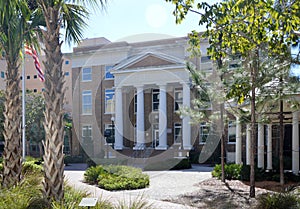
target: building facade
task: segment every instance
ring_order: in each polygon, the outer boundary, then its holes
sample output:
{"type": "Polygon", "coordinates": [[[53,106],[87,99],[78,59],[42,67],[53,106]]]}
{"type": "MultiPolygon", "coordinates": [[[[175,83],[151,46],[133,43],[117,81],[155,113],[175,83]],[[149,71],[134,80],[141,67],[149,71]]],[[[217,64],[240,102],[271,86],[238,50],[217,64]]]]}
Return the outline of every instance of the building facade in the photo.
{"type": "MultiPolygon", "coordinates": [[[[205,73],[213,75],[213,64],[206,53],[208,44],[204,39],[201,44],[201,57],[191,59],[188,50],[187,38],[176,38],[134,43],[120,42],[111,42],[105,38],[85,39],[79,46],[75,48],[72,57],[73,124],[74,136],[88,155],[92,157],[141,158],[155,158],[159,159],[170,158],[178,158],[188,156],[191,152],[200,154],[200,162],[206,162],[214,156],[219,159],[220,135],[212,133],[211,126],[205,122],[194,122],[188,115],[180,114],[179,109],[193,106],[193,87],[190,75],[186,65],[187,61],[205,73]],[[113,133],[113,141],[106,140],[113,133]]],[[[249,126],[233,115],[228,113],[228,118],[225,129],[226,153],[227,162],[244,163],[249,163],[249,152],[250,144],[249,126]]],[[[276,138],[278,134],[278,122],[274,121],[270,124],[258,124],[257,158],[258,166],[272,169],[272,160],[278,153],[273,150],[278,150],[278,143],[276,138]]],[[[299,113],[286,106],[292,118],[285,124],[286,136],[286,146],[293,148],[285,151],[292,156],[293,167],[291,168],[296,174],[299,170],[299,113]]],[[[79,144],[73,143],[74,155],[81,152],[79,144]]]]}

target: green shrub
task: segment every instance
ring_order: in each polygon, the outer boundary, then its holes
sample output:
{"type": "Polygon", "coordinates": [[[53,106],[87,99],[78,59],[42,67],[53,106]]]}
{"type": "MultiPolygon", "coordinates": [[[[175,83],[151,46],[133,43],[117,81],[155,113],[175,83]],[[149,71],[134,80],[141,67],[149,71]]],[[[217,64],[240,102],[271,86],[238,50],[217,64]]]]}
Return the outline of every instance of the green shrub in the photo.
{"type": "MultiPolygon", "coordinates": [[[[229,180],[237,180],[241,178],[241,175],[242,165],[236,164],[225,164],[225,178],[229,180]]],[[[221,179],[222,171],[221,164],[217,164],[214,168],[212,172],[212,176],[217,178],[220,179],[221,179]]]]}
{"type": "Polygon", "coordinates": [[[90,167],[85,171],[84,176],[84,181],[90,184],[97,184],[97,180],[99,175],[104,173],[105,172],[103,166],[99,165],[97,166],[90,167]]]}
{"type": "Polygon", "coordinates": [[[290,193],[276,193],[272,194],[268,193],[269,194],[266,194],[259,196],[258,201],[258,203],[256,207],[258,209],[290,209],[299,208],[299,201],[295,195],[290,193]]]}
{"type": "Polygon", "coordinates": [[[101,188],[108,190],[124,190],[145,188],[145,187],[149,186],[149,177],[147,174],[143,174],[141,169],[138,169],[133,167],[118,165],[102,166],[97,166],[88,168],[84,174],[84,178],[87,183],[96,184],[101,188]]]}
{"type": "Polygon", "coordinates": [[[25,161],[22,165],[22,172],[23,174],[28,173],[42,173],[43,169],[43,166],[41,165],[36,164],[36,162],[34,161],[25,161]]]}
{"type": "Polygon", "coordinates": [[[221,164],[217,164],[217,166],[216,164],[212,172],[212,176],[217,178],[220,179],[221,179],[222,175],[222,169],[221,164]]]}
{"type": "Polygon", "coordinates": [[[148,186],[149,186],[149,177],[147,174],[143,174],[141,169],[136,168],[127,166],[116,166],[110,165],[112,166],[105,166],[104,168],[107,173],[105,173],[101,175],[99,175],[98,182],[99,187],[108,190],[128,190],[144,188],[148,186]]]}
{"type": "Polygon", "coordinates": [[[0,208],[11,209],[24,209],[28,207],[31,200],[35,198],[42,198],[41,187],[42,189],[42,175],[36,175],[31,174],[31,175],[27,174],[29,175],[25,175],[23,180],[21,181],[19,185],[5,189],[6,188],[0,188],[0,208]]]}

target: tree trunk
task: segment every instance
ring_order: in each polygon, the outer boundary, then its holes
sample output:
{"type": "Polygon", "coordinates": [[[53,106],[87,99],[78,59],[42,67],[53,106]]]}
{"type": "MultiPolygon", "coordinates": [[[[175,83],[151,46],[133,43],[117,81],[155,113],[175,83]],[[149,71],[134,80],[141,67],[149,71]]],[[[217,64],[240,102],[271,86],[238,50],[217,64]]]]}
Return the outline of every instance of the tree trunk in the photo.
{"type": "Polygon", "coordinates": [[[280,125],[280,138],[279,153],[280,169],[280,184],[283,185],[284,185],[284,169],[283,154],[284,138],[284,126],[283,121],[284,117],[283,112],[283,102],[284,101],[280,100],[280,111],[279,115],[280,125]]]}
{"type": "Polygon", "coordinates": [[[255,154],[256,132],[256,91],[255,93],[256,87],[256,81],[258,65],[258,58],[259,58],[258,54],[258,50],[256,50],[253,61],[254,60],[255,61],[251,67],[251,84],[252,82],[251,89],[251,95],[252,93],[251,100],[251,137],[250,139],[251,143],[250,162],[250,190],[249,194],[250,198],[254,198],[255,196],[255,162],[254,158],[255,154]]]}
{"type": "MultiPolygon", "coordinates": [[[[60,32],[59,34],[60,26],[58,6],[46,8],[44,4],[43,11],[45,18],[47,29],[42,31],[45,48],[46,61],[44,62],[45,68],[45,89],[44,93],[45,101],[45,121],[44,125],[45,129],[45,141],[43,142],[44,150],[44,167],[45,173],[43,185],[43,193],[46,198],[50,199],[54,199],[58,201],[62,200],[64,195],[64,187],[63,189],[64,181],[64,156],[63,152],[64,132],[64,123],[63,118],[64,114],[63,107],[64,92],[63,87],[64,82],[63,81],[64,77],[62,71],[62,62],[63,62],[61,50],[61,43],[59,40],[60,32]]],[[[40,1],[42,5],[45,2],[40,1]]]]}
{"type": "Polygon", "coordinates": [[[4,168],[2,185],[5,187],[15,185],[20,181],[21,177],[22,162],[21,131],[21,103],[20,96],[19,77],[17,60],[13,63],[7,62],[6,83],[6,89],[5,96],[6,98],[4,115],[5,119],[4,124],[4,131],[3,133],[5,141],[3,156],[3,166],[4,168]]]}

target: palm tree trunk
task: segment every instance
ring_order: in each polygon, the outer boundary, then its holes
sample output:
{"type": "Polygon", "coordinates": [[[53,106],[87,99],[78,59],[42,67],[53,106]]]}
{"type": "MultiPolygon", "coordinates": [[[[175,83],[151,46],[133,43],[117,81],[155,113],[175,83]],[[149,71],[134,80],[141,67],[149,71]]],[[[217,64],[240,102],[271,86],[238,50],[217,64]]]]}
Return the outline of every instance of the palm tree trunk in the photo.
{"type": "Polygon", "coordinates": [[[45,47],[46,61],[44,62],[45,68],[45,89],[44,93],[45,99],[45,123],[44,125],[45,129],[44,154],[44,165],[45,173],[43,185],[44,185],[43,192],[44,196],[49,199],[62,200],[64,195],[64,190],[63,186],[64,182],[64,163],[63,144],[64,140],[63,103],[64,95],[63,86],[64,82],[63,81],[64,77],[62,71],[62,61],[61,44],[58,39],[60,35],[59,30],[60,29],[58,8],[54,7],[44,7],[43,11],[45,18],[47,30],[42,30],[45,47]]]}
{"type": "Polygon", "coordinates": [[[6,96],[4,116],[5,118],[3,136],[4,134],[5,143],[3,155],[3,166],[4,168],[2,185],[5,187],[16,185],[21,179],[22,160],[21,147],[21,103],[20,96],[19,77],[17,59],[11,62],[7,62],[6,87],[5,98],[6,96]]]}

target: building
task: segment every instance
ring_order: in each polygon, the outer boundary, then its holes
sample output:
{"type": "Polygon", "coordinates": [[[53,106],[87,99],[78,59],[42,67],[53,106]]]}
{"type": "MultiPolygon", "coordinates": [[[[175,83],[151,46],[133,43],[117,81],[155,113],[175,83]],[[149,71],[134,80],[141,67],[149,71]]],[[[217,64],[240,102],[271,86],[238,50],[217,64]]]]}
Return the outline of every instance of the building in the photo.
{"type": "MultiPolygon", "coordinates": [[[[84,151],[93,158],[113,157],[130,159],[135,158],[150,159],[156,162],[169,158],[179,158],[187,156],[192,152],[200,154],[201,162],[218,161],[219,157],[219,143],[220,135],[213,133],[209,124],[204,122],[192,123],[189,116],[180,115],[178,111],[180,107],[192,107],[193,95],[193,88],[188,70],[186,68],[186,61],[190,62],[200,70],[213,76],[213,64],[205,52],[209,44],[204,40],[201,44],[202,57],[191,59],[188,52],[187,38],[175,38],[133,43],[121,42],[111,42],[105,38],[85,39],[79,46],[75,48],[72,57],[73,120],[74,137],[80,142],[84,151]],[[115,141],[107,141],[108,133],[112,133],[115,141]]],[[[228,112],[228,120],[225,128],[226,132],[226,162],[245,163],[249,164],[249,150],[250,144],[249,125],[241,122],[239,118],[228,112]]],[[[278,121],[274,120],[269,124],[258,124],[257,160],[259,166],[272,170],[272,159],[278,155],[278,121]]],[[[289,168],[298,174],[299,168],[299,114],[286,105],[287,116],[291,116],[285,123],[285,137],[286,157],[291,156],[293,167],[289,168]]],[[[73,143],[73,155],[81,152],[79,144],[73,143]]]]}

